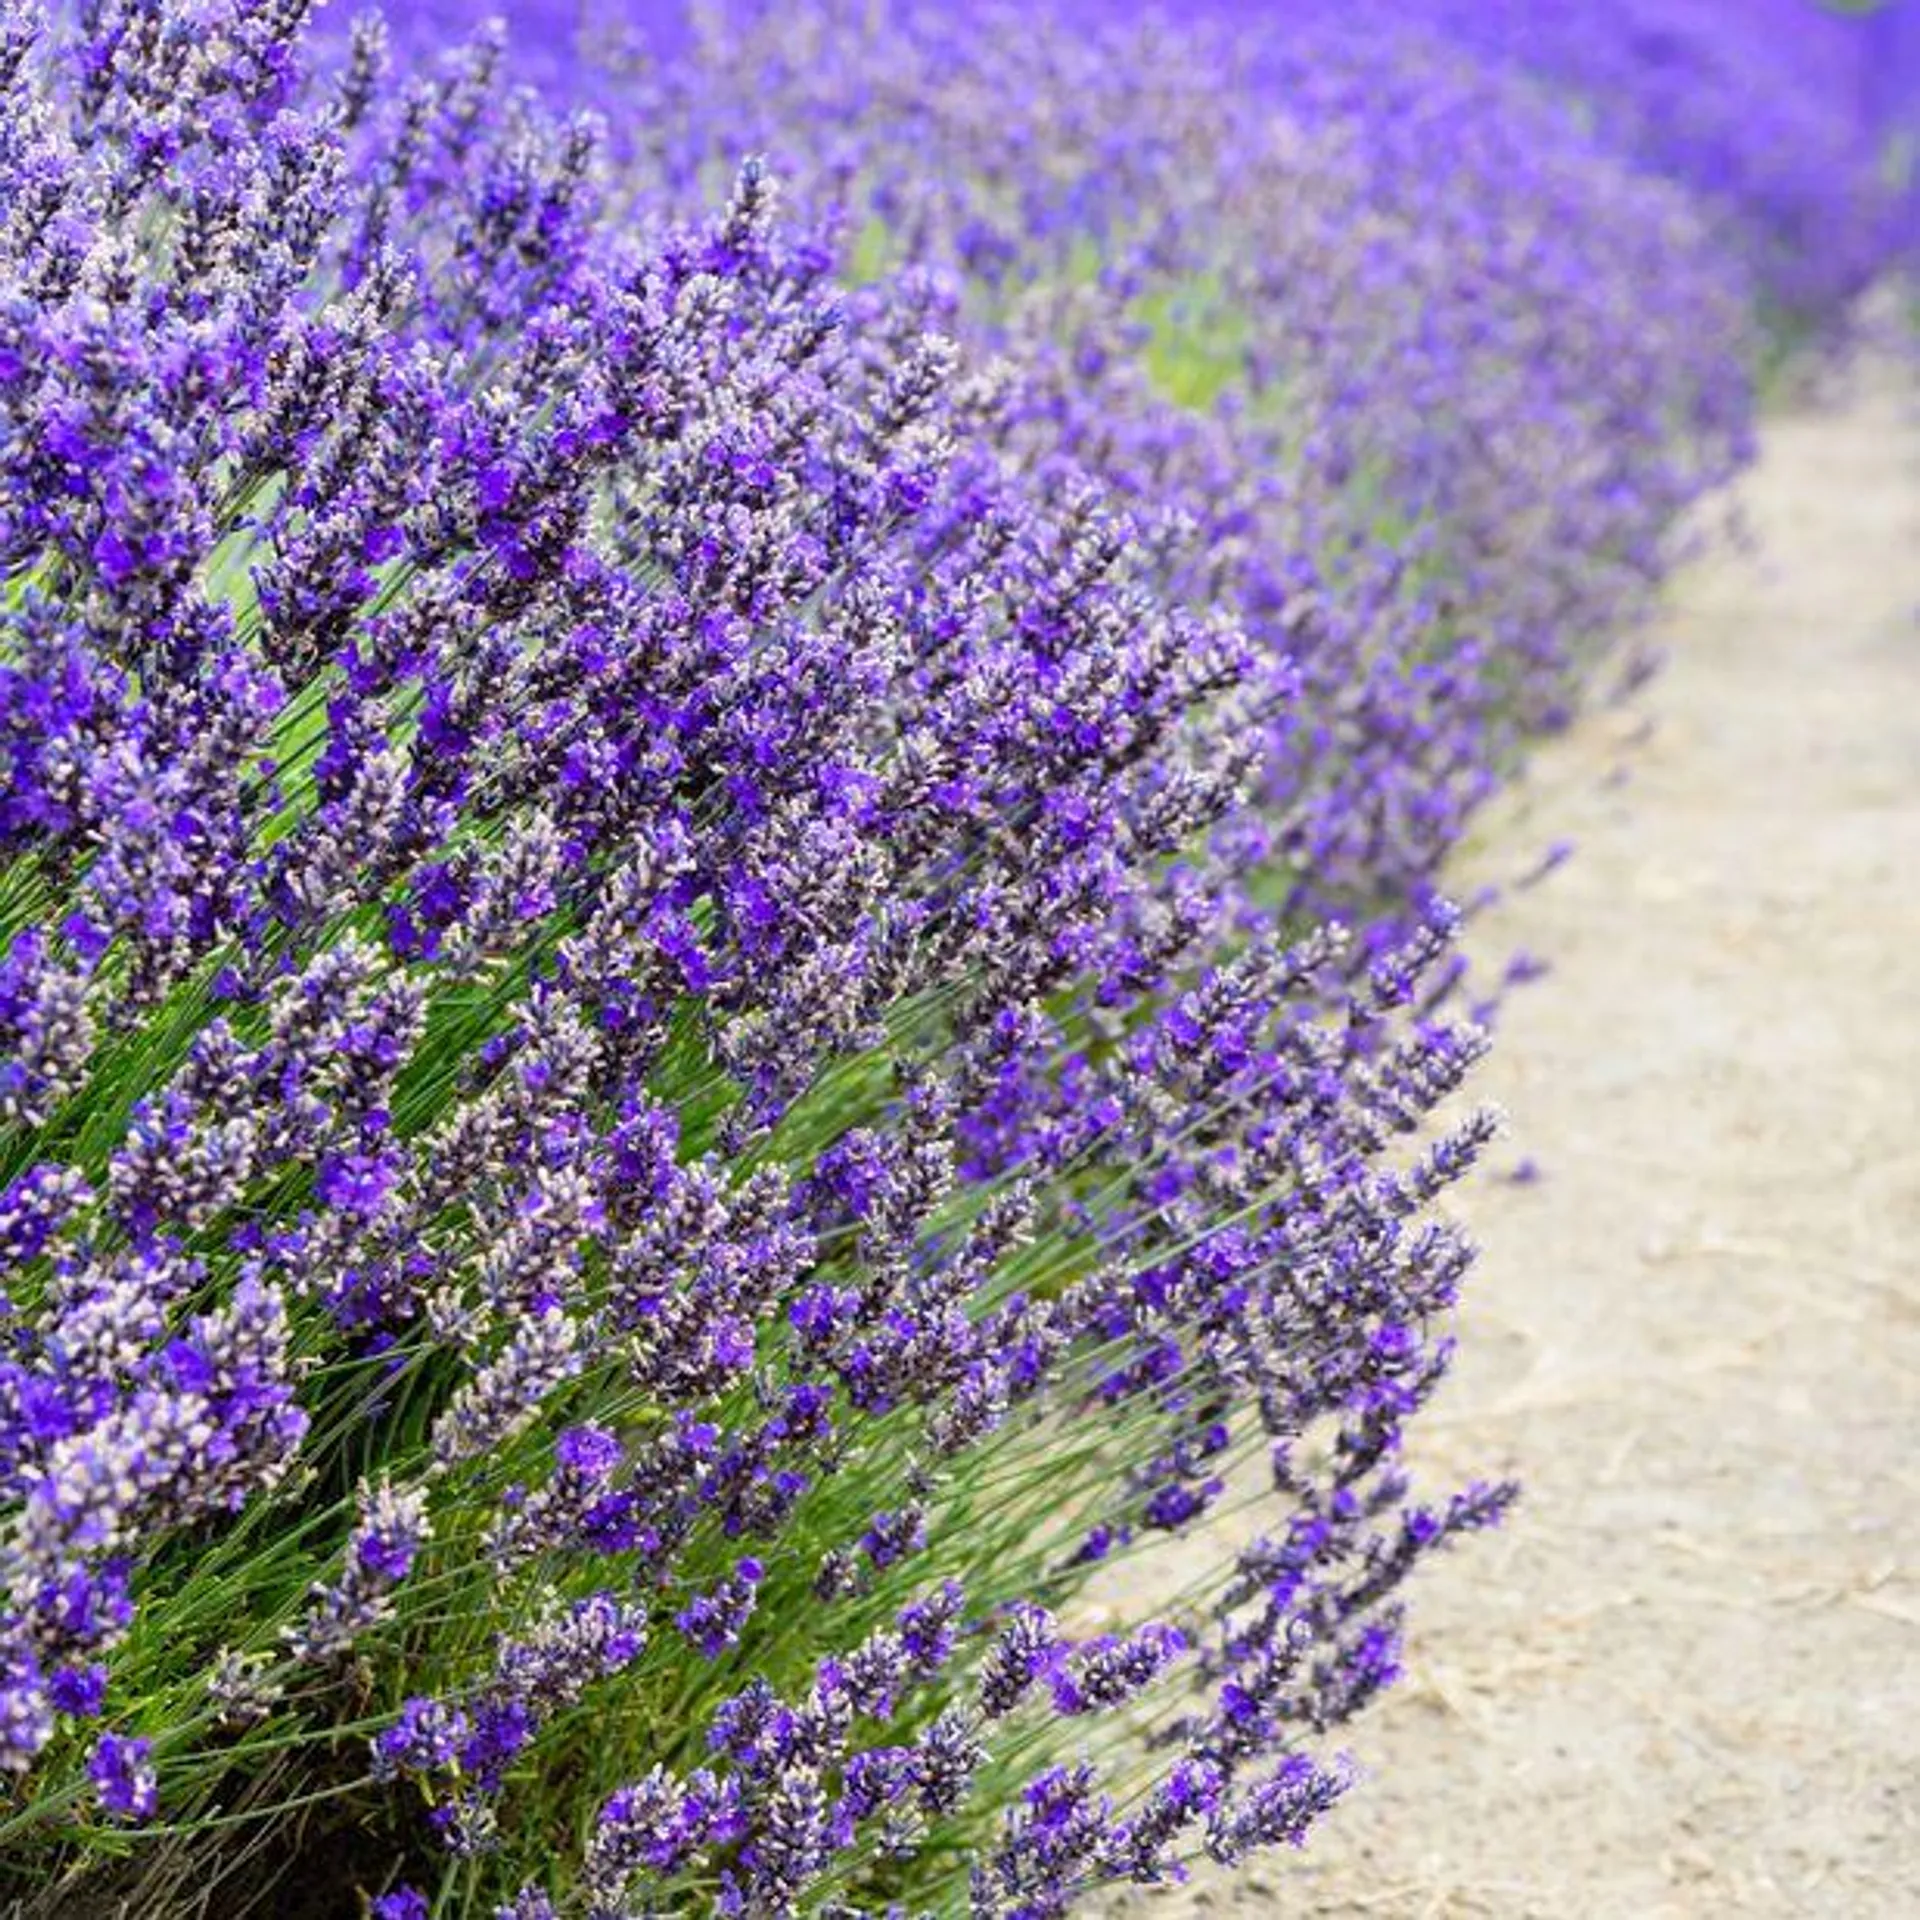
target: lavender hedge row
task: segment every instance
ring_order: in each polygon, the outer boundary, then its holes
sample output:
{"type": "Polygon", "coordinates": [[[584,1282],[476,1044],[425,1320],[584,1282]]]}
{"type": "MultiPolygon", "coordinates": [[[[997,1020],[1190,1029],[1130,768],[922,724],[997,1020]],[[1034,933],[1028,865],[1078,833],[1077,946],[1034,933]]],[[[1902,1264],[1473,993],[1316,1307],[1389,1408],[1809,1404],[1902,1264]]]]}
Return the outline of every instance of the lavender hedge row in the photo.
{"type": "Polygon", "coordinates": [[[1491,1137],[1484,1115],[1437,1114],[1483,1049],[1437,878],[1482,798],[1618,653],[1675,551],[1676,525],[1745,453],[1755,347],[1750,250],[1716,243],[1712,214],[1518,68],[1444,32],[1304,20],[1277,40],[929,13],[887,32],[825,7],[720,22],[659,53],[550,34],[536,95],[498,35],[389,60],[377,20],[307,37],[302,0],[0,4],[0,1766],[0,1890],[25,1913],[511,1915],[1062,1912],[1093,1889],[1298,1840],[1350,1784],[1333,1733],[1395,1677],[1403,1580],[1424,1556],[1501,1516],[1507,1485],[1416,1495],[1400,1437],[1443,1378],[1468,1244],[1432,1207],[1491,1137]],[[1186,1538],[1207,1544],[1166,1617],[1095,1618],[1085,1595],[1186,1538]]]}
{"type": "MultiPolygon", "coordinates": [[[[1920,187],[1914,149],[1920,105],[1920,5],[1914,0],[1560,0],[1548,7],[1521,0],[1197,0],[1174,11],[1147,0],[1047,0],[1046,14],[1084,30],[1136,26],[1176,13],[1182,29],[1204,20],[1233,39],[1232,72],[1263,77],[1271,50],[1302,30],[1335,25],[1372,38],[1409,38],[1431,31],[1554,94],[1617,152],[1648,171],[1683,184],[1714,216],[1721,244],[1739,255],[1776,322],[1819,323],[1879,270],[1890,242],[1911,248],[1920,187]]],[[[652,60],[683,58],[700,30],[728,32],[781,14],[771,0],[514,0],[417,0],[395,23],[405,42],[425,48],[472,30],[489,11],[505,15],[515,31],[520,69],[558,95],[580,99],[604,79],[609,47],[639,48],[652,60]]],[[[966,13],[936,0],[894,0],[879,8],[843,9],[843,17],[892,31],[917,16],[966,13]]],[[[1019,74],[1024,33],[1000,40],[1004,73],[1019,74]]]]}

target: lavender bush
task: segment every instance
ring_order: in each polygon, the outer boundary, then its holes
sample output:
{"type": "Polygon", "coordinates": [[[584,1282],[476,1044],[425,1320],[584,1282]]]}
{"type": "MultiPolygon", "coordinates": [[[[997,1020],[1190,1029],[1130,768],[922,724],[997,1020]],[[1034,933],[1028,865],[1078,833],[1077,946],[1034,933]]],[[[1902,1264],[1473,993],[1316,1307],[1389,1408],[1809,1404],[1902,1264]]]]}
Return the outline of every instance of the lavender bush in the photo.
{"type": "Polygon", "coordinates": [[[636,67],[618,44],[549,59],[536,97],[495,34],[391,71],[377,20],[304,51],[302,0],[97,0],[0,14],[0,1247],[8,1341],[0,1372],[1,1885],[23,1912],[489,1914],[1061,1912],[1089,1889],[1298,1840],[1349,1783],[1331,1735],[1395,1677],[1402,1582],[1423,1556],[1501,1516],[1506,1485],[1415,1497],[1400,1436],[1441,1381],[1468,1245],[1432,1208],[1490,1138],[1485,1116],[1440,1114],[1484,1044],[1459,1004],[1436,868],[1527,737],[1575,701],[1670,559],[1675,519],[1741,457],[1750,403],[1744,294],[1691,210],[1508,74],[1434,42],[1318,30],[1222,97],[1216,43],[1032,33],[1018,86],[987,43],[940,22],[878,38],[822,11],[636,67]],[[1203,1523],[1218,1550],[1170,1617],[1092,1621],[1087,1583],[1203,1523]],[[1451,181],[1419,160],[1445,130],[1461,161],[1451,181]],[[574,83],[620,122],[555,111],[574,83]]]}
{"type": "Polygon", "coordinates": [[[1231,611],[1261,657],[1303,684],[1263,742],[1258,861],[1288,907],[1349,913],[1416,899],[1530,731],[1559,724],[1635,624],[1674,554],[1675,523],[1747,453],[1756,342],[1746,284],[1685,197],[1640,175],[1518,79],[1418,25],[1392,35],[1300,18],[1271,38],[1133,27],[1058,29],[1028,12],[912,12],[876,31],[853,6],[714,10],[688,58],[630,76],[649,104],[637,120],[652,176],[679,193],[735,164],[741,143],[776,153],[789,176],[855,230],[864,262],[919,274],[943,294],[943,321],[1045,383],[1021,436],[1037,472],[1062,454],[1185,532],[1170,580],[1231,611]],[[1009,47],[1028,83],[1009,85],[1009,47]]]}

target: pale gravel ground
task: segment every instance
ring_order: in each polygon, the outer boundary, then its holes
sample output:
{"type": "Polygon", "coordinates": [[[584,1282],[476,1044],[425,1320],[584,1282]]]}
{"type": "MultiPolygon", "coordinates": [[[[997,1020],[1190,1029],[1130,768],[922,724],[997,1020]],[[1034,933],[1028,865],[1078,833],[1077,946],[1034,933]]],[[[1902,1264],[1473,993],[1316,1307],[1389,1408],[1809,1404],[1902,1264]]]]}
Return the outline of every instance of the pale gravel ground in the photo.
{"type": "MultiPolygon", "coordinates": [[[[1481,1088],[1512,1115],[1505,1160],[1537,1155],[1547,1178],[1528,1188],[1485,1180],[1461,1203],[1486,1251],[1462,1325],[1464,1353],[1420,1456],[1436,1477],[1511,1469],[1529,1489],[1511,1530],[1431,1569],[1416,1596],[1410,1680],[1347,1740],[1371,1777],[1309,1847],[1242,1876],[1119,1903],[1138,1920],[1211,1912],[1422,1920],[1651,1920],[1788,1915],[1900,1920],[1920,1912],[1920,818],[1920,418],[1883,372],[1773,423],[1743,497],[1762,552],[1705,562],[1676,588],[1667,624],[1672,664],[1643,699],[1647,740],[1620,714],[1598,716],[1550,752],[1483,837],[1505,857],[1567,835],[1580,849],[1568,867],[1482,921],[1474,945],[1492,957],[1522,943],[1551,957],[1553,974],[1513,1002],[1481,1088]]],[[[1459,878],[1498,876],[1484,853],[1459,878]]]]}

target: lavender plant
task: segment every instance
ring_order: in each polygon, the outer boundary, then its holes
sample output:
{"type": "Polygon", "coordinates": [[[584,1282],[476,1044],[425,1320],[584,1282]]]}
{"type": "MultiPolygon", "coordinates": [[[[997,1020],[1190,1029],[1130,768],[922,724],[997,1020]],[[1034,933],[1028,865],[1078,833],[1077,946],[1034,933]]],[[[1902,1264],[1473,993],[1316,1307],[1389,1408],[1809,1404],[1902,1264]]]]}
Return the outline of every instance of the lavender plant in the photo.
{"type": "Polygon", "coordinates": [[[1267,731],[1260,772],[1263,819],[1247,848],[1288,910],[1379,912],[1424,897],[1441,862],[1531,733],[1561,724],[1647,609],[1686,512],[1744,459],[1752,431],[1754,338],[1745,286],[1685,197],[1638,174],[1519,78],[1415,24],[1387,36],[1298,10],[1270,34],[1050,25],[1046,16],[909,10],[874,28],[852,7],[776,10],[716,7],[687,59],[630,76],[645,92],[643,172],[681,192],[730,165],[742,137],[776,151],[799,186],[854,225],[870,260],[957,282],[948,324],[1028,371],[1021,454],[1037,468],[1063,451],[1175,530],[1166,579],[1229,609],[1271,670],[1304,683],[1267,731]],[[1018,45],[1023,85],[1002,52],[1018,45]]]}
{"type": "Polygon", "coordinates": [[[1475,1121],[1396,1173],[1382,1154],[1461,1079],[1477,1043],[1409,1008],[1443,941],[1289,943],[1240,898],[1220,837],[1281,689],[1230,624],[1163,591],[1157,531],[1091,472],[1016,458],[1018,374],[962,361],[914,284],[840,292],[825,238],[781,221],[757,164],[704,221],[605,205],[594,132],[499,86],[496,41],[390,87],[373,25],[323,86],[300,82],[294,7],[106,4],[62,39],[28,9],[7,15],[3,398],[6,778],[4,1223],[8,1872],[42,1910],[115,1897],[156,1913],[257,1897],[253,1850],[349,1834],[374,1889],[403,1861],[442,1911],[785,1910],[893,1899],[1052,1911],[1088,1885],[1293,1836],[1341,1783],[1302,1746],[1385,1681],[1398,1582],[1421,1552],[1498,1515],[1504,1488],[1412,1505],[1393,1442],[1437,1380],[1465,1248],[1424,1209],[1485,1138],[1475,1121]],[[1085,1567],[1204,1512],[1242,1451],[1270,1450],[1275,1503],[1212,1607],[1111,1638],[1076,1629],[1068,1603],[1085,1567]],[[1079,1757],[1096,1716],[1117,1738],[1098,1773],[1079,1757]]]}
{"type": "Polygon", "coordinates": [[[1399,1448],[1442,1376],[1469,1245],[1432,1208],[1491,1135],[1449,1107],[1484,1043],[1456,1006],[1438,864],[1529,733],[1564,712],[1666,564],[1673,521],[1739,457],[1749,404],[1742,298],[1687,211],[1505,75],[1427,45],[1290,41],[1285,96],[1221,94],[1209,47],[1038,34],[1025,90],[947,25],[878,40],[822,13],[591,85],[617,129],[519,88],[498,33],[391,73],[377,19],[305,58],[303,0],[89,0],[0,7],[0,1371],[0,1885],[26,1911],[446,1914],[1062,1913],[1090,1889],[1299,1840],[1350,1781],[1332,1734],[1395,1677],[1402,1583],[1425,1555],[1501,1517],[1506,1485],[1417,1498],[1399,1448]],[[1205,1565],[1164,1617],[1094,1617],[1089,1587],[1204,1526],[1205,1565]],[[1416,161],[1441,130],[1462,158],[1451,188],[1416,161]]]}

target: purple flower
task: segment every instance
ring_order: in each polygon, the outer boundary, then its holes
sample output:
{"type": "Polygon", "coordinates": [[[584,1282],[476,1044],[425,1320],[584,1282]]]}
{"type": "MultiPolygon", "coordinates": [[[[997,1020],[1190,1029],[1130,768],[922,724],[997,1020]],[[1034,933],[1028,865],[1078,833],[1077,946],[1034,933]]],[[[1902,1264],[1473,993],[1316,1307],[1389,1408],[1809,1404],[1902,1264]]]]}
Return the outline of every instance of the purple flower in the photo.
{"type": "Polygon", "coordinates": [[[617,1437],[604,1429],[589,1424],[563,1430],[554,1442],[555,1459],[586,1482],[602,1482],[619,1463],[622,1450],[617,1437]]]}
{"type": "Polygon", "coordinates": [[[315,1179],[315,1195],[328,1205],[348,1213],[366,1216],[376,1214],[395,1182],[398,1168],[392,1156],[360,1153],[331,1156],[321,1164],[315,1179]]]}
{"type": "Polygon", "coordinates": [[[96,1662],[82,1667],[70,1667],[56,1670],[49,1679],[46,1695],[57,1711],[79,1717],[94,1717],[101,1712],[108,1684],[108,1670],[104,1664],[96,1662]]]}
{"type": "Polygon", "coordinates": [[[87,1769],[102,1810],[118,1818],[136,1822],[151,1818],[158,1808],[158,1780],[150,1759],[151,1741],[140,1737],[127,1737],[103,1733],[91,1752],[87,1769]]]}
{"type": "Polygon", "coordinates": [[[900,1513],[880,1513],[873,1516],[861,1538],[861,1548],[876,1569],[885,1569],[916,1552],[925,1544],[925,1516],[916,1509],[900,1513]]]}
{"type": "Polygon", "coordinates": [[[55,1733],[54,1702],[36,1661],[27,1652],[8,1650],[0,1667],[0,1767],[13,1774],[25,1772],[55,1733]]]}
{"type": "Polygon", "coordinates": [[[430,1773],[451,1766],[471,1729],[466,1714],[432,1699],[416,1697],[406,1701],[394,1725],[382,1731],[372,1742],[376,1774],[390,1775],[399,1771],[430,1773]]]}
{"type": "Polygon", "coordinates": [[[675,1615],[675,1623],[682,1635],[707,1659],[714,1659],[738,1644],[756,1605],[764,1568],[759,1560],[748,1555],[738,1562],[732,1574],[705,1593],[697,1594],[675,1615]]]}
{"type": "Polygon", "coordinates": [[[372,1920],[428,1920],[430,1905],[425,1895],[415,1888],[403,1886],[375,1898],[368,1909],[372,1920]]]}

